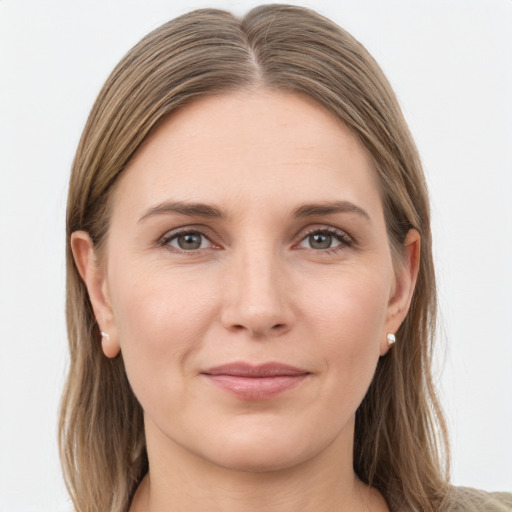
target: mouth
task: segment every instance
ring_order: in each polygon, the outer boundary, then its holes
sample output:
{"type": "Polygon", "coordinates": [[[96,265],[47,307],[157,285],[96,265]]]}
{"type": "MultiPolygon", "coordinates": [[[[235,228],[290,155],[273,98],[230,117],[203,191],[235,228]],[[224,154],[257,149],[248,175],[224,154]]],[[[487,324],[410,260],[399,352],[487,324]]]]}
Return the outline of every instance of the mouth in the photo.
{"type": "Polygon", "coordinates": [[[277,396],[298,385],[311,374],[306,370],[279,363],[268,363],[254,366],[248,363],[238,362],[210,368],[201,372],[211,383],[243,400],[264,400],[277,396]]]}

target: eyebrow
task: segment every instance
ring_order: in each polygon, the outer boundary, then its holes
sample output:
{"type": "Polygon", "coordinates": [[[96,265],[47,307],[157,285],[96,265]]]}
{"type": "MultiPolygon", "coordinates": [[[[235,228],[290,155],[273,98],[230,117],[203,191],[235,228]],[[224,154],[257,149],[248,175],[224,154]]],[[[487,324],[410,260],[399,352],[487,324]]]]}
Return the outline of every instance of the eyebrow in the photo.
{"type": "Polygon", "coordinates": [[[166,201],[150,208],[146,212],[137,222],[141,222],[150,217],[164,214],[177,213],[182,215],[207,218],[223,219],[227,217],[220,209],[214,206],[202,203],[191,203],[179,201],[166,201]]]}
{"type": "Polygon", "coordinates": [[[293,213],[295,217],[300,217],[298,218],[322,215],[327,215],[341,213],[354,213],[364,218],[369,221],[371,221],[370,215],[362,208],[351,202],[347,201],[332,201],[334,202],[329,202],[306,204],[300,206],[294,209],[293,213]]]}
{"type": "MultiPolygon", "coordinates": [[[[226,219],[227,215],[221,210],[215,206],[203,203],[191,203],[179,201],[166,201],[150,208],[144,214],[137,222],[141,222],[153,216],[175,213],[187,216],[208,218],[215,219],[226,219]]],[[[333,202],[309,203],[296,207],[293,211],[293,216],[297,218],[302,218],[314,216],[328,215],[340,213],[354,213],[370,221],[370,216],[365,210],[353,203],[348,201],[331,201],[333,202]]]]}

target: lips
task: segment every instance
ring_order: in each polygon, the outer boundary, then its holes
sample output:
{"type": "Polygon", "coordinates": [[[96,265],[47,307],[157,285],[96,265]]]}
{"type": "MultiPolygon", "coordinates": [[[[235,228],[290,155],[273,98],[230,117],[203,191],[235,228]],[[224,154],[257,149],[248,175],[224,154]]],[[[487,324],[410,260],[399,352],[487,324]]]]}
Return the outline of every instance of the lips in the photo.
{"type": "Polygon", "coordinates": [[[279,395],[301,383],[310,373],[303,369],[279,363],[268,363],[255,366],[247,363],[239,362],[213,367],[201,372],[211,383],[243,400],[265,400],[279,395]]]}

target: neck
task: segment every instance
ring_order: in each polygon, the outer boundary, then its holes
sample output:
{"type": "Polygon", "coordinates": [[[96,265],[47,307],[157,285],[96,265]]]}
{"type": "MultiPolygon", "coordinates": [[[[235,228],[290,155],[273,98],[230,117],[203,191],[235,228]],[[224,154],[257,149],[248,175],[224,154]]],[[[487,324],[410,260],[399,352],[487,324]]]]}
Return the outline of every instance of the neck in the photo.
{"type": "Polygon", "coordinates": [[[346,439],[338,439],[324,451],[312,458],[289,467],[258,471],[250,471],[221,467],[194,454],[182,447],[166,440],[169,450],[162,450],[162,440],[154,439],[163,433],[147,432],[149,465],[150,471],[141,484],[132,503],[130,512],[204,512],[259,512],[263,510],[270,512],[348,512],[389,511],[381,495],[358,480],[352,468],[352,444],[347,444],[346,439]]]}

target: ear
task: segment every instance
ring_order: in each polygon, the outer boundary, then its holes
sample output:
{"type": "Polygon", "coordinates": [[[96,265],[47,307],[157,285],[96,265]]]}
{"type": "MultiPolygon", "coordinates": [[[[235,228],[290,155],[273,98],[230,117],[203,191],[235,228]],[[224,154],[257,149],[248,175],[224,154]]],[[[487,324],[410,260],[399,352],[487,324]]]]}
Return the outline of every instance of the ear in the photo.
{"type": "Polygon", "coordinates": [[[386,331],[382,337],[380,355],[386,354],[389,349],[389,345],[387,341],[387,333],[395,334],[405,318],[410,306],[418,275],[420,259],[420,235],[417,230],[411,229],[408,233],[403,245],[401,261],[396,272],[395,281],[395,285],[389,300],[388,305],[386,323],[386,331]]]}
{"type": "Polygon", "coordinates": [[[119,339],[114,321],[114,317],[110,301],[106,276],[104,271],[99,264],[92,240],[89,234],[85,231],[74,231],[71,236],[71,247],[75,263],[82,279],[86,285],[96,320],[102,332],[108,333],[108,336],[102,336],[102,349],[105,355],[110,358],[117,356],[120,351],[119,339]]]}

